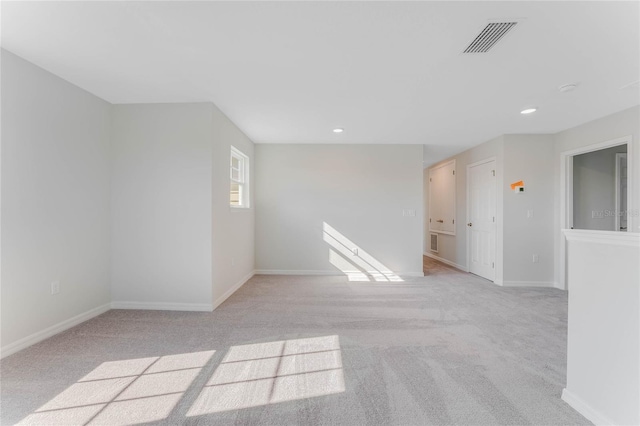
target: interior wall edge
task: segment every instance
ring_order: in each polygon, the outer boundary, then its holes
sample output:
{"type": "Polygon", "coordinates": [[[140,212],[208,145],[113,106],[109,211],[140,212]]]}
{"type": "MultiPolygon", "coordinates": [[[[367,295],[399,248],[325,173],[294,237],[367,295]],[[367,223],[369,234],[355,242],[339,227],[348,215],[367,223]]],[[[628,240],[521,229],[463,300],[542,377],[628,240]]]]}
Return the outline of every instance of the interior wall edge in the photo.
{"type": "Polygon", "coordinates": [[[254,270],[241,279],[230,288],[222,295],[214,301],[212,306],[212,310],[214,310],[222,304],[245,284],[256,274],[256,271],[254,270]]]}

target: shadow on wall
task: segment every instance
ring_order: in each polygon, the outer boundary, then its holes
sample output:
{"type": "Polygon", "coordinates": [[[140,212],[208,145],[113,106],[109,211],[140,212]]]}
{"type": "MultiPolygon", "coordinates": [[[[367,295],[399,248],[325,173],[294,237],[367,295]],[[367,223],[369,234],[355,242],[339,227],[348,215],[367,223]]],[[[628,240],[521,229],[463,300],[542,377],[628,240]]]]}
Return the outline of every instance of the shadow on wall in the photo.
{"type": "Polygon", "coordinates": [[[107,424],[112,425],[126,425],[166,420],[179,405],[191,404],[186,416],[192,417],[233,410],[344,392],[345,387],[338,335],[262,343],[231,347],[225,357],[192,403],[185,396],[196,378],[216,351],[206,351],[165,356],[105,362],[18,423],[24,425],[62,424],[67,425],[107,424]]]}
{"type": "Polygon", "coordinates": [[[364,250],[328,224],[323,221],[323,240],[330,246],[329,253],[329,260],[331,264],[346,275],[350,281],[356,281],[399,282],[404,281],[400,277],[364,250]]]}

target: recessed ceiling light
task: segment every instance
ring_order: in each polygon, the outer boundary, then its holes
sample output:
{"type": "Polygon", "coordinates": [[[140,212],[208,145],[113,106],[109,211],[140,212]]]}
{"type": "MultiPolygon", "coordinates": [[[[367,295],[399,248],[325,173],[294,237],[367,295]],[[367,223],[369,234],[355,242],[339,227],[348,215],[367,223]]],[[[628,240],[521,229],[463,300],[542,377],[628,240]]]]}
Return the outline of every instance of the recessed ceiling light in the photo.
{"type": "Polygon", "coordinates": [[[532,108],[528,108],[521,111],[521,114],[530,114],[537,111],[537,108],[533,107],[532,108]]]}
{"type": "Polygon", "coordinates": [[[336,133],[340,133],[344,132],[344,129],[342,128],[337,128],[333,129],[333,132],[336,133]]]}

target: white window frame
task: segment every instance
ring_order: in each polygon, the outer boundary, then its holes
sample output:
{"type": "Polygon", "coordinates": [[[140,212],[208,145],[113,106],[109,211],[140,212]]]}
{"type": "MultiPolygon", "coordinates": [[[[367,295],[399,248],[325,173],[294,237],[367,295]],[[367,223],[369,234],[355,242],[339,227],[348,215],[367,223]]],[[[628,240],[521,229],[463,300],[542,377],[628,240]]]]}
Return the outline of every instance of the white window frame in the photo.
{"type": "Polygon", "coordinates": [[[229,176],[230,180],[229,184],[229,188],[231,191],[231,184],[235,183],[239,185],[239,190],[240,194],[239,201],[240,205],[233,205],[229,199],[231,209],[246,209],[250,208],[250,203],[249,170],[250,170],[249,163],[249,157],[233,146],[230,147],[230,163],[229,176]],[[238,160],[239,168],[237,169],[238,173],[238,179],[234,179],[233,174],[234,174],[233,161],[234,158],[238,160]]]}

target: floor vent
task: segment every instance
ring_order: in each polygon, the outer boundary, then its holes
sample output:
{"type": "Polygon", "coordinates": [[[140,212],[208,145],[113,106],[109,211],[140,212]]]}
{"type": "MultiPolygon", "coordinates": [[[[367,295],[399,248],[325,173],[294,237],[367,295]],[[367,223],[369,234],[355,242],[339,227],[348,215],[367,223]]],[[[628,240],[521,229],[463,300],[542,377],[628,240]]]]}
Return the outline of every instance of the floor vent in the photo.
{"type": "Polygon", "coordinates": [[[480,33],[469,45],[464,51],[464,53],[486,53],[514,27],[518,22],[494,22],[486,25],[486,26],[480,33]]]}
{"type": "Polygon", "coordinates": [[[437,253],[438,251],[438,234],[434,233],[431,233],[430,236],[430,250],[433,252],[437,253]]]}

